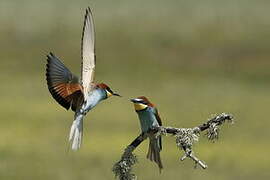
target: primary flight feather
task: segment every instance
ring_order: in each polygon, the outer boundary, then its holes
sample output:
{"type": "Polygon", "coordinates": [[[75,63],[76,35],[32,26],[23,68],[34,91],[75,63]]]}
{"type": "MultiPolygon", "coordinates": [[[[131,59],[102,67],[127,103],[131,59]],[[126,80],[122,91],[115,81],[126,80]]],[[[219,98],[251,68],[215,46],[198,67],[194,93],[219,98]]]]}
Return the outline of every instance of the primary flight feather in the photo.
{"type": "Polygon", "coordinates": [[[95,34],[94,29],[93,16],[91,11],[89,7],[86,11],[84,22],[82,37],[81,46],[81,56],[82,60],[81,71],[81,76],[83,89],[84,97],[85,101],[87,99],[87,95],[91,90],[93,87],[94,76],[95,68],[95,34]]]}

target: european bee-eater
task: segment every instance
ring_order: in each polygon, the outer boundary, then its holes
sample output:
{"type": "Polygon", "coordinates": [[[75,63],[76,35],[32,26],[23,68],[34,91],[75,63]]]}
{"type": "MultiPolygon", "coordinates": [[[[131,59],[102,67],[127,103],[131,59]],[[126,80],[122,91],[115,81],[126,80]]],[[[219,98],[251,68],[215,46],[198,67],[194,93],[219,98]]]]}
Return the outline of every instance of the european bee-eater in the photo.
{"type": "Polygon", "coordinates": [[[160,156],[160,152],[162,149],[162,142],[161,135],[157,137],[155,133],[151,133],[149,130],[154,129],[152,128],[162,126],[161,118],[160,117],[157,109],[146,97],[142,96],[139,97],[131,100],[134,104],[135,111],[137,112],[140,121],[141,129],[142,133],[147,133],[147,134],[149,138],[149,147],[147,155],[147,158],[151,160],[152,161],[156,162],[160,170],[160,172],[163,167],[160,156]]]}
{"type": "Polygon", "coordinates": [[[94,83],[95,61],[95,47],[94,26],[92,13],[89,7],[87,7],[85,15],[83,29],[81,45],[81,83],[78,79],[54,54],[50,53],[47,57],[47,61],[46,76],[48,88],[51,94],[56,101],[62,106],[68,110],[70,107],[75,112],[74,119],[73,123],[71,127],[69,137],[69,141],[72,143],[71,148],[75,150],[79,149],[81,145],[83,129],[83,119],[85,115],[101,101],[106,99],[112,96],[121,96],[113,92],[106,84],[102,83],[98,84],[94,83]]]}

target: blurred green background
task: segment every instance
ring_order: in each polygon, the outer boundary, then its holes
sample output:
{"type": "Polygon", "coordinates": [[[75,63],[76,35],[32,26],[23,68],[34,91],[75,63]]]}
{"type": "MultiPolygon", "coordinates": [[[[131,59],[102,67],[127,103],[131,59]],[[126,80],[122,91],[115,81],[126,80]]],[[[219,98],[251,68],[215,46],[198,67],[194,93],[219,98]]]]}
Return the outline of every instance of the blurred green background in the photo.
{"type": "Polygon", "coordinates": [[[210,144],[202,134],[199,144],[195,145],[195,153],[209,165],[207,170],[193,169],[193,163],[188,160],[180,163],[179,158],[182,154],[175,146],[174,137],[164,137],[164,148],[161,155],[165,169],[160,175],[157,167],[145,158],[148,146],[146,141],[135,151],[139,158],[139,162],[134,169],[139,179],[247,179],[266,179],[270,177],[269,135],[270,73],[270,16],[269,11],[270,1],[264,0],[255,1],[249,0],[206,0],[202,1],[190,0],[132,0],[97,1],[31,0],[0,0],[0,55],[1,87],[0,164],[0,179],[10,180],[33,179],[81,180],[90,179],[114,179],[111,169],[113,164],[118,161],[124,149],[140,132],[138,119],[128,98],[144,95],[150,98],[159,109],[164,125],[180,127],[193,127],[207,120],[212,114],[224,112],[232,113],[236,120],[236,124],[223,126],[220,141],[210,144]],[[97,65],[96,78],[97,82],[105,82],[125,97],[120,99],[114,97],[102,103],[88,114],[84,126],[84,136],[83,145],[79,153],[68,152],[68,132],[74,116],[71,111],[67,112],[54,101],[47,89],[45,74],[46,54],[52,50],[77,75],[80,71],[80,41],[84,11],[87,6],[92,6],[96,28],[97,65]]]}

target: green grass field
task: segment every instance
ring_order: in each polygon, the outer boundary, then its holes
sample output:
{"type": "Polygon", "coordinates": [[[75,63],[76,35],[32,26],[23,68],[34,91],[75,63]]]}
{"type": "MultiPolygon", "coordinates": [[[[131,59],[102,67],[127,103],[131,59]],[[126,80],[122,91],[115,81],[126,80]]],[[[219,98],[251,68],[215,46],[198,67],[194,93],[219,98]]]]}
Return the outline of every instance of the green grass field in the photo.
{"type": "Polygon", "coordinates": [[[1,0],[0,5],[0,71],[1,89],[0,162],[0,179],[10,180],[33,179],[43,180],[47,179],[68,180],[81,179],[114,179],[111,169],[113,164],[118,161],[124,148],[140,133],[139,122],[129,98],[144,95],[150,98],[159,110],[165,126],[193,127],[207,120],[212,114],[224,112],[231,113],[235,116],[235,125],[223,125],[220,140],[215,143],[208,142],[202,133],[199,143],[195,145],[195,153],[209,165],[207,170],[193,169],[193,164],[189,159],[181,163],[178,159],[183,153],[177,149],[173,138],[169,136],[164,138],[164,147],[161,155],[165,169],[160,175],[157,167],[145,158],[148,146],[146,141],[134,152],[138,155],[139,163],[133,168],[139,179],[147,180],[152,179],[220,179],[268,179],[270,175],[269,169],[270,161],[269,151],[270,147],[268,129],[270,125],[269,117],[270,93],[270,40],[269,1],[257,1],[234,0],[222,1],[217,0],[195,1],[172,0],[126,1],[122,0],[112,1],[90,1],[80,0],[69,4],[65,1],[1,0]],[[73,119],[73,112],[67,112],[54,101],[47,89],[45,74],[46,54],[52,50],[73,72],[80,74],[80,40],[84,11],[87,6],[91,6],[94,13],[96,29],[97,61],[96,78],[97,82],[105,82],[125,97],[121,98],[114,97],[103,102],[87,115],[84,127],[83,146],[79,152],[68,152],[68,132],[73,119]]]}

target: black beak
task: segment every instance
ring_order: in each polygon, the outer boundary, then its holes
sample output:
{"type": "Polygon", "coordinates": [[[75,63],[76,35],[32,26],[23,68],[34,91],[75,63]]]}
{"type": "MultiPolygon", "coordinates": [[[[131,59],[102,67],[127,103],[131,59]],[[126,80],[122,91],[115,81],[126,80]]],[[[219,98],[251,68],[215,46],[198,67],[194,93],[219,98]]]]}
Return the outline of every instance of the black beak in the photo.
{"type": "Polygon", "coordinates": [[[113,93],[114,96],[122,97],[122,96],[116,93],[113,93]]]}

